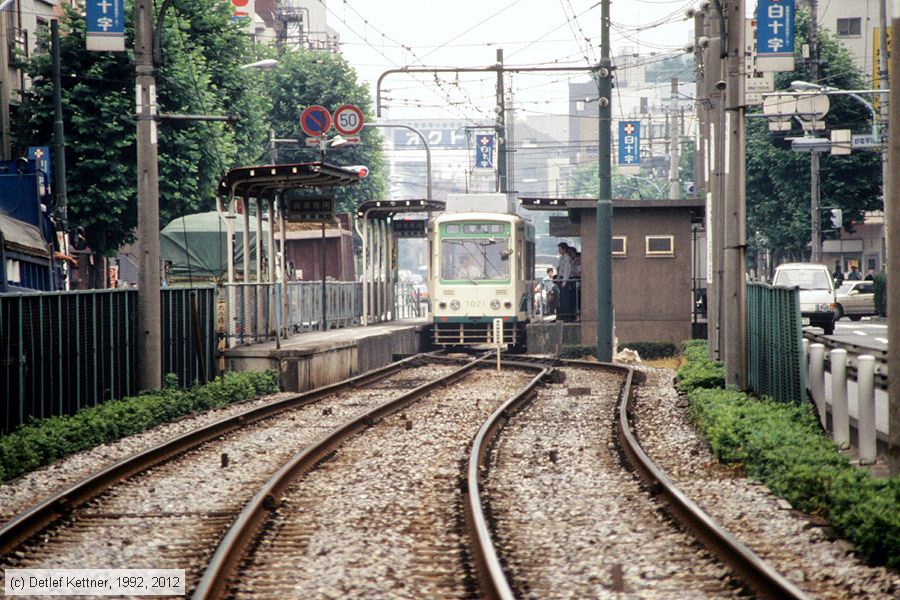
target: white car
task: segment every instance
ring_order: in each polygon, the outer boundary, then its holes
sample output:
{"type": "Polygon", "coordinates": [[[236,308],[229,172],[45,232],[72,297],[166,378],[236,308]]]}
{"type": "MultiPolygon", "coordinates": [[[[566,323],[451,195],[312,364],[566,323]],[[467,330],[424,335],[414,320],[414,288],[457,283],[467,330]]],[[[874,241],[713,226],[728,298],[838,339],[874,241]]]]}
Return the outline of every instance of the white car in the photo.
{"type": "Polygon", "coordinates": [[[874,282],[870,280],[860,280],[852,281],[847,280],[836,290],[836,298],[835,321],[846,315],[853,321],[858,321],[864,316],[876,315],[874,300],[874,282]]]}
{"type": "Polygon", "coordinates": [[[798,287],[801,312],[803,324],[820,327],[824,330],[825,335],[833,334],[836,317],[835,310],[837,304],[833,280],[828,268],[823,265],[814,263],[786,263],[777,267],[772,285],[790,287],[798,287]]]}

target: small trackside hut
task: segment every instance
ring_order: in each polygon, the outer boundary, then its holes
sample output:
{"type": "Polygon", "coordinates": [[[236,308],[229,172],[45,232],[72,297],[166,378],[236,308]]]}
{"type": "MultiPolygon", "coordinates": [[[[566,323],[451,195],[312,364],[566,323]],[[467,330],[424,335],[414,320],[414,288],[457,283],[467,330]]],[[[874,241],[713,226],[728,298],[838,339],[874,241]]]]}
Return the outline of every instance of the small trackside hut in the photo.
{"type": "Polygon", "coordinates": [[[493,343],[493,321],[498,318],[503,319],[503,343],[515,346],[524,346],[525,326],[532,316],[533,292],[530,281],[534,268],[534,226],[512,210],[505,194],[469,194],[448,196],[445,213],[430,222],[429,231],[430,280],[428,293],[433,300],[434,328],[434,344],[441,346],[465,346],[493,343]]]}

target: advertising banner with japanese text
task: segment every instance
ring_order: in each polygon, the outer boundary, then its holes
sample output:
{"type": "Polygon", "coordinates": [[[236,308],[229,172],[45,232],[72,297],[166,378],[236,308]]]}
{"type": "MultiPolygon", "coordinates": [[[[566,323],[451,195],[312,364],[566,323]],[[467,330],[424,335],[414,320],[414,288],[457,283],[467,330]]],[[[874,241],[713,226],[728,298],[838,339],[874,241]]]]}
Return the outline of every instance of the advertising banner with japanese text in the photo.
{"type": "Polygon", "coordinates": [[[619,121],[618,164],[624,166],[635,166],[640,165],[640,121],[619,121]]]}
{"type": "Polygon", "coordinates": [[[475,168],[482,169],[494,169],[494,150],[495,136],[492,134],[479,134],[476,138],[476,147],[475,168]]]}
{"type": "Polygon", "coordinates": [[[86,0],[86,50],[91,51],[125,51],[125,19],[124,0],[86,0]]]}
{"type": "Polygon", "coordinates": [[[758,0],[757,9],[757,71],[762,72],[792,71],[794,67],[795,33],[795,0],[758,0]]]}

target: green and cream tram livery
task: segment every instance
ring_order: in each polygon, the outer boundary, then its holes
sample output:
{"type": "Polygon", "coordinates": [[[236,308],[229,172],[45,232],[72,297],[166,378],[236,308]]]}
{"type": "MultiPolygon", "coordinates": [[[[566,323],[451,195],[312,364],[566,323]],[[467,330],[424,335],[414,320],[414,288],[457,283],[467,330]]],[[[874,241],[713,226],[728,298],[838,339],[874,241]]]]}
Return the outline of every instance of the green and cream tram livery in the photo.
{"type": "Polygon", "coordinates": [[[494,319],[503,319],[503,343],[523,347],[525,339],[525,326],[531,316],[533,292],[530,282],[534,267],[534,226],[517,215],[498,212],[460,212],[440,214],[430,224],[429,241],[431,265],[429,282],[434,316],[434,343],[442,346],[475,345],[495,342],[493,335],[494,319]]]}

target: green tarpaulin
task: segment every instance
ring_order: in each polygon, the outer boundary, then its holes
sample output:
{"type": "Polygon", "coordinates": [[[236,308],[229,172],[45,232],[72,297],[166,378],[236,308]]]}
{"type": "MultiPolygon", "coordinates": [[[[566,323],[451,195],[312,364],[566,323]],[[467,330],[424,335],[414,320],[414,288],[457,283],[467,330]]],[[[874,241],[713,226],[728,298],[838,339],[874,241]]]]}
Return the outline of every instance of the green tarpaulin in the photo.
{"type": "MultiPolygon", "coordinates": [[[[227,274],[227,240],[228,232],[225,219],[215,211],[190,215],[173,220],[160,231],[161,259],[172,263],[168,274],[172,277],[186,277],[225,278],[227,274]]],[[[243,274],[243,215],[235,215],[235,274],[243,274]]],[[[255,251],[256,229],[256,216],[250,215],[250,264],[251,274],[256,272],[256,255],[255,251]]],[[[269,223],[263,220],[263,245],[265,258],[269,227],[269,223]]]]}

